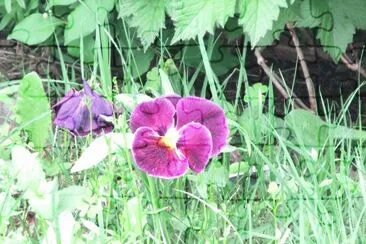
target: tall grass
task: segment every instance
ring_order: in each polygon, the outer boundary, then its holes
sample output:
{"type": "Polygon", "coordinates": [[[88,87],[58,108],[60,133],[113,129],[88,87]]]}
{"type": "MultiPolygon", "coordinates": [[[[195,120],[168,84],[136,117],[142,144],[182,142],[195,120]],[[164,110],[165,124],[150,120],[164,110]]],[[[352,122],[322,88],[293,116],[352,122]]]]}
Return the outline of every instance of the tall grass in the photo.
{"type": "MultiPolygon", "coordinates": [[[[242,85],[248,86],[245,65],[245,49],[237,53],[240,62],[237,91],[233,107],[234,114],[230,113],[231,139],[240,143],[235,146],[243,158],[236,164],[242,169],[236,177],[228,178],[232,168],[229,151],[212,160],[202,175],[189,174],[177,180],[163,180],[152,178],[137,170],[129,151],[123,150],[110,156],[95,168],[76,174],[68,173],[71,165],[94,138],[74,138],[60,129],[54,135],[54,143],[45,159],[46,173],[51,177],[57,179],[60,186],[81,185],[90,188],[93,195],[86,210],[73,213],[78,224],[74,231],[74,241],[80,240],[91,243],[135,243],[350,243],[361,243],[365,241],[366,217],[365,152],[362,141],[338,140],[329,139],[327,144],[318,147],[300,144],[297,140],[287,138],[275,123],[273,87],[270,82],[267,100],[268,113],[264,114],[268,122],[267,144],[261,145],[252,140],[241,123],[256,124],[256,121],[239,121],[243,110],[257,109],[243,104],[242,85]],[[249,170],[253,165],[258,169],[256,179],[249,170]],[[269,168],[270,175],[266,173],[265,168],[269,168]]],[[[106,27],[99,27],[96,32],[95,61],[92,65],[83,63],[83,58],[79,59],[83,78],[93,77],[106,97],[113,99],[113,94],[120,92],[142,92],[143,76],[132,79],[130,71],[138,66],[132,50],[123,51],[121,41],[114,38],[106,27]],[[124,77],[117,77],[117,84],[113,85],[113,77],[111,69],[110,50],[112,46],[117,49],[121,60],[124,77]]],[[[198,43],[202,57],[202,62],[192,76],[187,75],[183,57],[180,64],[181,82],[184,88],[184,95],[195,94],[194,87],[201,69],[205,71],[201,95],[206,96],[208,89],[213,100],[225,107],[231,103],[224,97],[225,92],[209,62],[214,40],[210,38],[207,47],[201,37],[198,43]]],[[[21,226],[8,226],[9,222],[0,220],[0,229],[7,228],[8,237],[17,236],[27,241],[38,242],[47,231],[48,221],[38,216],[34,229],[29,229],[26,219],[30,209],[20,196],[13,205],[18,207],[16,215],[22,220],[21,226]],[[19,229],[28,230],[23,233],[19,229]]],[[[340,115],[335,115],[325,99],[321,100],[327,122],[350,125],[346,115],[351,101],[358,98],[356,91],[343,105],[340,115]]],[[[57,81],[49,80],[56,89],[70,88],[76,81],[67,76],[69,68],[62,58],[63,52],[58,48],[61,63],[62,75],[57,81]]],[[[116,120],[116,132],[128,132],[128,110],[116,120]]],[[[128,48],[134,42],[124,22],[120,23],[127,37],[128,48]]],[[[168,50],[160,48],[160,60],[169,55],[168,50]]],[[[9,197],[10,189],[3,195],[9,197]]],[[[4,212],[4,205],[0,206],[0,211],[4,212]]],[[[82,43],[80,53],[84,53],[82,43]]],[[[289,103],[287,110],[292,109],[289,103]]]]}

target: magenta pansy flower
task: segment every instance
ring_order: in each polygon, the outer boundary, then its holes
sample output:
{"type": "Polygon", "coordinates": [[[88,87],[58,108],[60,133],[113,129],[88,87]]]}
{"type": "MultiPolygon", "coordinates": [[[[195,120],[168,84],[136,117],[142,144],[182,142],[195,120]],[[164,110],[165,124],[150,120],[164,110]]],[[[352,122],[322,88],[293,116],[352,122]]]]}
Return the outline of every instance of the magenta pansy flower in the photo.
{"type": "Polygon", "coordinates": [[[97,135],[101,134],[102,132],[107,133],[112,131],[114,127],[112,123],[113,111],[113,104],[101,96],[92,89],[91,88],[86,81],[83,81],[84,90],[79,91],[72,89],[67,93],[63,99],[52,107],[55,109],[56,115],[54,122],[58,127],[67,129],[73,134],[79,136],[84,136],[92,132],[97,135]]]}
{"type": "Polygon", "coordinates": [[[190,169],[198,174],[203,171],[208,163],[210,158],[220,153],[222,149],[227,143],[229,132],[225,115],[223,109],[214,103],[206,99],[192,96],[183,98],[176,96],[168,96],[141,103],[135,108],[131,115],[130,125],[134,135],[132,147],[133,156],[137,166],[142,170],[152,176],[169,179],[178,177],[183,175],[190,169]]]}

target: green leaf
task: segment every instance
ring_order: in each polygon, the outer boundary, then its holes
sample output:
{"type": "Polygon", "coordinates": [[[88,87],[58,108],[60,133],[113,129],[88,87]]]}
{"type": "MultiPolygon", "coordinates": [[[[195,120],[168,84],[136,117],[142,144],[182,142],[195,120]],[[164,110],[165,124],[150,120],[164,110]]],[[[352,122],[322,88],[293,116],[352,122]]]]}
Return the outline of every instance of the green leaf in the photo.
{"type": "Polygon", "coordinates": [[[17,180],[15,185],[18,190],[24,191],[28,191],[36,192],[41,182],[45,180],[45,175],[41,165],[35,154],[33,154],[26,149],[25,147],[17,145],[12,148],[12,163],[11,174],[13,178],[17,180]]]}
{"type": "Polygon", "coordinates": [[[5,8],[7,13],[10,13],[12,9],[12,5],[11,4],[12,0],[5,0],[5,8]]]}
{"type": "Polygon", "coordinates": [[[150,67],[151,61],[152,61],[154,57],[154,53],[153,49],[149,49],[145,51],[147,52],[143,52],[143,50],[128,50],[133,56],[133,58],[131,58],[131,66],[130,64],[131,70],[131,74],[134,79],[140,77],[140,76],[148,71],[150,67]]]}
{"type": "Polygon", "coordinates": [[[296,26],[308,28],[319,27],[317,36],[326,52],[336,61],[340,60],[341,55],[345,52],[347,45],[352,42],[355,31],[355,27],[359,28],[366,25],[366,18],[361,9],[365,9],[366,12],[366,5],[359,3],[359,6],[356,2],[350,3],[338,0],[317,1],[313,0],[304,0],[300,6],[301,17],[296,22],[296,26]]]}
{"type": "Polygon", "coordinates": [[[300,4],[299,11],[300,9],[300,15],[301,17],[297,19],[296,24],[297,27],[313,28],[319,26],[321,23],[324,13],[327,14],[328,7],[326,1],[308,0],[302,0],[300,4]]]}
{"type": "Polygon", "coordinates": [[[294,133],[296,137],[298,143],[305,146],[312,147],[317,147],[322,146],[327,138],[328,132],[328,128],[327,123],[322,120],[311,112],[309,111],[298,109],[293,110],[285,116],[285,122],[294,133]]]}
{"type": "Polygon", "coordinates": [[[242,16],[239,21],[239,24],[243,25],[245,32],[249,35],[251,42],[252,46],[256,45],[262,37],[264,37],[268,30],[272,30],[273,25],[273,21],[277,20],[279,16],[280,12],[280,7],[288,8],[286,0],[248,0],[244,9],[242,13],[242,16]]]}
{"type": "MultiPolygon", "coordinates": [[[[224,75],[232,71],[234,67],[239,65],[239,61],[237,55],[233,55],[230,48],[225,48],[220,45],[225,43],[218,41],[213,48],[210,60],[209,60],[213,70],[214,70],[216,75],[219,76],[224,75]]],[[[188,46],[180,51],[175,55],[174,59],[179,60],[184,60],[184,64],[188,66],[188,67],[197,68],[202,61],[202,56],[199,47],[194,45],[193,41],[189,43],[193,46],[188,46]]],[[[204,72],[203,68],[200,72],[204,72]]]]}
{"type": "Polygon", "coordinates": [[[79,39],[92,33],[95,31],[98,24],[103,24],[107,18],[107,14],[113,9],[114,5],[114,0],[85,0],[78,5],[67,17],[67,25],[64,32],[65,44],[68,44],[74,40],[79,39]]]}
{"type": "Polygon", "coordinates": [[[332,5],[336,6],[342,4],[342,9],[344,13],[351,21],[357,29],[366,29],[366,5],[364,0],[355,0],[351,2],[353,3],[349,3],[345,1],[335,0],[334,3],[332,1],[332,5]]]}
{"type": "Polygon", "coordinates": [[[91,196],[91,192],[88,188],[74,185],[75,186],[69,186],[66,188],[62,189],[57,192],[58,198],[58,200],[57,213],[61,213],[65,211],[72,211],[76,209],[81,206],[86,201],[83,201],[91,196]]]}
{"type": "Polygon", "coordinates": [[[84,58],[84,62],[86,63],[90,63],[94,61],[94,53],[95,41],[93,35],[89,35],[83,38],[83,50],[81,50],[80,45],[80,39],[75,40],[71,42],[67,48],[68,53],[72,56],[75,57],[80,57],[81,51],[83,51],[82,54],[84,58]]]}
{"type": "Polygon", "coordinates": [[[355,28],[353,24],[350,20],[345,14],[344,10],[339,7],[339,4],[345,4],[342,2],[338,4],[334,3],[333,4],[333,0],[329,2],[329,10],[331,11],[331,15],[329,14],[324,15],[322,22],[321,27],[318,31],[317,38],[319,39],[325,50],[335,61],[338,61],[343,53],[345,52],[348,44],[352,42],[354,33],[355,33],[355,28]]]}
{"type": "Polygon", "coordinates": [[[34,13],[24,19],[19,23],[15,26],[12,32],[8,37],[8,39],[14,39],[29,45],[33,45],[41,43],[47,40],[54,32],[57,26],[58,26],[64,23],[61,20],[55,17],[41,14],[39,13],[34,13]]]}
{"type": "Polygon", "coordinates": [[[285,116],[285,120],[287,124],[293,131],[297,139],[297,142],[303,145],[308,146],[316,147],[321,146],[325,143],[327,138],[343,139],[358,140],[366,140],[366,131],[350,128],[326,122],[322,120],[318,116],[307,110],[295,109],[285,116]]]}
{"type": "Polygon", "coordinates": [[[48,3],[49,1],[49,5],[50,7],[55,6],[61,6],[70,5],[78,1],[79,0],[49,0],[48,3]]]}
{"type": "Polygon", "coordinates": [[[26,4],[25,4],[24,0],[17,0],[18,3],[21,8],[25,9],[26,8],[26,4]]]}
{"type": "Polygon", "coordinates": [[[165,0],[156,0],[152,1],[148,0],[125,0],[121,1],[119,11],[119,17],[124,18],[130,17],[129,22],[129,26],[137,28],[137,34],[146,50],[159,34],[160,29],[165,28],[165,0]]]}
{"type": "Polygon", "coordinates": [[[171,3],[171,10],[170,14],[175,24],[175,33],[171,42],[174,43],[182,39],[183,40],[193,39],[197,36],[203,36],[207,31],[213,35],[215,24],[223,28],[228,18],[234,16],[236,1],[234,0],[178,0],[171,3]]]}
{"type": "Polygon", "coordinates": [[[280,36],[280,34],[284,31],[286,23],[298,21],[297,20],[299,16],[297,12],[298,8],[299,8],[299,4],[295,4],[288,8],[282,9],[281,8],[280,13],[278,19],[273,22],[273,26],[266,34],[258,43],[258,45],[263,46],[271,45],[272,44],[274,40],[278,40],[280,36]]]}
{"type": "Polygon", "coordinates": [[[99,137],[94,140],[85,150],[80,157],[75,163],[71,170],[71,173],[82,171],[90,168],[98,164],[104,160],[109,154],[116,152],[121,149],[126,149],[131,148],[133,135],[129,133],[124,134],[120,133],[110,133],[99,137]]]}
{"type": "Polygon", "coordinates": [[[38,75],[34,72],[32,72],[23,77],[20,84],[18,97],[15,109],[19,122],[24,125],[24,129],[28,132],[30,139],[33,143],[35,148],[39,150],[46,146],[47,141],[51,127],[51,117],[49,101],[43,88],[43,84],[38,75]]]}

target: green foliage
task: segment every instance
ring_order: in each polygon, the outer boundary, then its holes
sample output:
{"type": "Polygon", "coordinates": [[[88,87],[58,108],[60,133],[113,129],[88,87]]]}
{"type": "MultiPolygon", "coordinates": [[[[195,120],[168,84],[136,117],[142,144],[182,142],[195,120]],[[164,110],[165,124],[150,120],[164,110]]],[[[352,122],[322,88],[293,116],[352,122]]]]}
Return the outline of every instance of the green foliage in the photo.
{"type": "Polygon", "coordinates": [[[257,45],[261,38],[265,36],[266,32],[273,29],[273,21],[277,20],[279,16],[280,12],[280,8],[287,8],[288,6],[286,0],[273,0],[269,1],[265,0],[248,0],[245,4],[243,12],[242,11],[241,16],[239,23],[243,25],[245,33],[248,33],[251,42],[253,46],[257,45]]]}
{"type": "Polygon", "coordinates": [[[73,4],[74,3],[78,1],[76,0],[49,0],[49,7],[56,6],[60,6],[73,4]]]}
{"type": "Polygon", "coordinates": [[[165,6],[166,0],[157,0],[153,1],[147,0],[127,0],[125,1],[120,1],[119,12],[119,17],[123,18],[127,18],[130,26],[137,28],[137,33],[145,49],[146,50],[159,34],[160,30],[165,27],[165,6]]]}
{"type": "MultiPolygon", "coordinates": [[[[206,33],[213,34],[216,27],[223,28],[229,19],[231,23],[236,22],[243,29],[235,32],[235,36],[241,33],[247,35],[252,47],[258,46],[269,45],[284,31],[286,23],[294,23],[296,27],[315,28],[316,35],[325,50],[337,62],[345,51],[348,43],[352,41],[356,29],[366,29],[366,6],[363,0],[355,0],[350,3],[339,0],[326,0],[322,1],[308,0],[250,0],[246,1],[236,0],[175,0],[171,1],[161,0],[152,1],[144,0],[127,0],[123,1],[109,0],[105,1],[97,0],[78,1],[74,0],[55,0],[49,1],[40,7],[40,3],[36,0],[24,1],[11,1],[7,0],[0,4],[0,15],[3,17],[0,22],[0,30],[17,23],[8,37],[29,44],[37,44],[49,41],[49,37],[53,34],[59,35],[63,34],[65,38],[59,38],[67,45],[76,47],[70,49],[70,55],[79,57],[80,53],[76,51],[80,38],[94,38],[97,27],[109,29],[108,24],[113,22],[113,29],[122,34],[121,40],[129,33],[120,32],[117,28],[124,28],[125,23],[135,31],[131,33],[140,40],[145,52],[158,36],[163,33],[161,40],[164,44],[193,39],[197,37],[203,37],[206,33]],[[173,30],[164,31],[167,19],[172,19],[174,26],[173,30]],[[42,14],[38,9],[44,9],[48,11],[42,14]],[[63,32],[57,31],[57,27],[64,28],[63,32]],[[237,14],[240,18],[230,18],[237,14]],[[53,16],[65,16],[57,18],[53,16]]],[[[225,67],[218,67],[223,72],[227,69],[233,67],[229,64],[225,67]]],[[[86,62],[93,62],[89,57],[84,57],[86,62]]],[[[230,59],[230,55],[224,54],[224,58],[230,59]]],[[[139,56],[138,50],[135,56],[139,56]]]]}
{"type": "Polygon", "coordinates": [[[177,0],[172,2],[170,14],[175,24],[175,33],[171,43],[174,43],[180,40],[187,40],[195,38],[197,36],[203,36],[207,32],[213,34],[215,25],[223,28],[228,18],[234,16],[236,0],[224,0],[226,1],[218,0],[189,0],[185,1],[181,0],[177,0]]]}
{"type": "Polygon", "coordinates": [[[85,0],[87,1],[80,2],[78,6],[68,15],[67,20],[67,24],[64,32],[65,44],[68,44],[73,41],[88,35],[94,32],[97,28],[97,24],[102,25],[105,23],[108,13],[113,9],[114,5],[114,0],[104,0],[106,1],[98,0],[85,0]]]}
{"type": "Polygon", "coordinates": [[[329,123],[322,120],[316,115],[315,115],[310,111],[295,109],[286,115],[285,120],[287,125],[293,130],[296,137],[296,141],[301,143],[302,145],[307,146],[320,147],[328,143],[334,139],[344,139],[346,138],[352,140],[366,140],[366,132],[361,130],[354,129],[332,123],[329,123]]]}
{"type": "Polygon", "coordinates": [[[29,45],[39,44],[47,40],[54,32],[57,26],[58,26],[64,23],[61,20],[52,16],[48,16],[47,14],[35,13],[26,18],[16,25],[12,32],[8,38],[17,40],[25,43],[29,45]]]}
{"type": "Polygon", "coordinates": [[[18,117],[18,122],[22,125],[29,135],[30,140],[33,142],[35,148],[40,150],[47,145],[47,140],[49,136],[50,129],[51,123],[51,110],[48,98],[44,90],[42,82],[38,75],[34,71],[24,76],[22,80],[19,88],[18,97],[15,110],[18,117]]]}

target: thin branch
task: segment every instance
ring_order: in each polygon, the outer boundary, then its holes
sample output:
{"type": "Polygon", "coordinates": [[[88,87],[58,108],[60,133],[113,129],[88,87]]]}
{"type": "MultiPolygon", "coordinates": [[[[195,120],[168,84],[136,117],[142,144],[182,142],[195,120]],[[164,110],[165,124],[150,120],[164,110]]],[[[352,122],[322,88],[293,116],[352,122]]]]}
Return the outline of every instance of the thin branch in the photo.
{"type": "Polygon", "coordinates": [[[287,27],[292,37],[293,42],[299,59],[303,74],[305,78],[306,85],[309,97],[309,101],[311,109],[315,112],[316,112],[317,108],[316,96],[314,88],[314,84],[310,76],[309,70],[307,65],[305,61],[304,55],[301,48],[300,47],[300,43],[293,26],[292,24],[287,24],[287,27]]]}
{"type": "Polygon", "coordinates": [[[365,69],[362,68],[359,63],[353,63],[351,59],[345,54],[344,53],[341,57],[341,61],[351,70],[356,72],[359,71],[361,75],[365,78],[366,78],[366,73],[365,69]]]}
{"type": "MultiPolygon", "coordinates": [[[[281,84],[279,77],[273,72],[270,69],[265,62],[264,58],[263,57],[259,48],[255,48],[255,57],[256,55],[258,65],[262,66],[261,67],[269,78],[270,78],[277,89],[285,99],[289,99],[291,97],[290,96],[286,91],[281,84]]],[[[294,98],[295,106],[308,110],[310,109],[298,98],[294,95],[291,96],[294,98]]]]}

